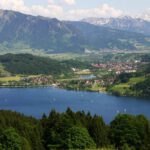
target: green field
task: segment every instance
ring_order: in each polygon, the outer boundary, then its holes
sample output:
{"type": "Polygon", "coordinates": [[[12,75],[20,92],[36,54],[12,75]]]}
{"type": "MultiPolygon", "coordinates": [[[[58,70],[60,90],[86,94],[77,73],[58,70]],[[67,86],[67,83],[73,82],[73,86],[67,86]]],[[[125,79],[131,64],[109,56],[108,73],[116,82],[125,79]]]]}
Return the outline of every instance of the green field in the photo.
{"type": "Polygon", "coordinates": [[[143,76],[139,77],[134,77],[130,78],[128,82],[124,83],[117,84],[111,87],[109,90],[110,91],[113,93],[115,93],[123,96],[130,95],[136,95],[136,93],[130,89],[130,87],[138,83],[145,81],[147,79],[143,76]]]}
{"type": "Polygon", "coordinates": [[[14,81],[18,81],[22,78],[19,76],[11,76],[7,77],[0,77],[0,81],[3,82],[14,81]]]}

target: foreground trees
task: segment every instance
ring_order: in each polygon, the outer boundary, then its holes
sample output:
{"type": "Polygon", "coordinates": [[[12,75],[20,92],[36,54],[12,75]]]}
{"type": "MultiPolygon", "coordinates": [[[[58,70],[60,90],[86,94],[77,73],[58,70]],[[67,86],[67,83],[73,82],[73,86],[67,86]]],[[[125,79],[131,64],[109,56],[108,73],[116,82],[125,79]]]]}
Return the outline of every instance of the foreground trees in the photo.
{"type": "Polygon", "coordinates": [[[0,111],[0,150],[39,150],[76,149],[90,149],[106,147],[114,147],[114,149],[123,150],[146,150],[150,149],[150,123],[148,119],[141,115],[135,116],[124,114],[120,114],[108,125],[105,124],[102,117],[98,116],[97,115],[93,116],[89,113],[86,114],[84,111],[74,113],[71,109],[67,109],[66,113],[59,113],[54,110],[52,110],[48,116],[44,115],[41,120],[38,120],[30,117],[26,117],[18,113],[9,111],[0,111]]]}
{"type": "Polygon", "coordinates": [[[21,150],[22,146],[22,140],[21,138],[16,131],[12,128],[8,129],[7,129],[2,132],[0,136],[0,149],[5,150],[9,149],[14,150],[21,150]]]}
{"type": "MultiPolygon", "coordinates": [[[[17,141],[21,138],[21,142],[22,142],[21,146],[21,150],[26,150],[30,150],[30,148],[34,150],[43,150],[43,147],[41,135],[42,133],[41,126],[39,123],[39,121],[33,118],[29,117],[27,117],[18,113],[9,111],[5,111],[1,110],[0,113],[0,135],[6,135],[7,132],[7,138],[8,136],[11,140],[12,142],[12,137],[16,137],[17,141]],[[16,136],[17,134],[19,137],[16,136]],[[16,135],[15,136],[11,136],[14,135],[16,135]],[[11,127],[11,131],[10,129],[11,127]],[[27,148],[28,146],[28,149],[27,148]]],[[[2,140],[0,139],[0,145],[6,144],[4,143],[8,141],[6,140],[2,140]]],[[[9,147],[7,147],[6,150],[9,150],[9,147]]],[[[3,136],[1,138],[4,139],[3,136]]],[[[10,150],[12,150],[11,148],[10,150]]]]}
{"type": "Polygon", "coordinates": [[[79,127],[73,127],[69,129],[68,128],[67,134],[65,139],[66,147],[66,148],[71,149],[79,149],[92,148],[96,148],[96,145],[92,138],[90,136],[87,130],[87,129],[79,127]]]}
{"type": "Polygon", "coordinates": [[[146,150],[150,149],[150,123],[145,117],[141,115],[136,117],[135,116],[127,115],[118,115],[115,119],[111,124],[110,126],[111,130],[111,136],[110,138],[113,144],[114,142],[115,146],[120,148],[126,145],[127,145],[133,149],[140,150],[146,150]]]}

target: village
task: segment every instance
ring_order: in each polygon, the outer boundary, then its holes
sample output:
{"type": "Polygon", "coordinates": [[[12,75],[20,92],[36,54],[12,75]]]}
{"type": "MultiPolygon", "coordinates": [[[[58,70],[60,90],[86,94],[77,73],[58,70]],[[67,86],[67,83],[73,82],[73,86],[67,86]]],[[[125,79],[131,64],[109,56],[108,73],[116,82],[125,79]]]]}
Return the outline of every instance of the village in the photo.
{"type": "Polygon", "coordinates": [[[138,60],[133,60],[135,61],[118,62],[114,62],[98,63],[92,63],[91,66],[95,68],[98,72],[96,77],[92,79],[88,79],[83,82],[84,85],[85,83],[85,86],[90,87],[93,89],[97,90],[97,91],[105,88],[113,84],[116,79],[116,77],[122,73],[136,73],[137,69],[138,69],[139,65],[144,64],[146,64],[145,63],[138,60]],[[105,72],[105,74],[101,75],[101,72],[105,72]]]}
{"type": "Polygon", "coordinates": [[[113,62],[101,63],[91,64],[92,66],[99,69],[103,69],[109,72],[113,72],[112,71],[116,73],[118,75],[124,72],[125,73],[132,73],[136,72],[137,69],[140,62],[140,61],[137,60],[135,61],[119,62],[113,62]]]}
{"type": "Polygon", "coordinates": [[[139,68],[140,65],[145,64],[145,62],[137,60],[132,61],[131,59],[130,61],[118,62],[111,61],[107,62],[92,63],[87,67],[82,68],[72,67],[71,69],[72,71],[69,76],[60,75],[57,78],[50,75],[35,75],[19,76],[17,75],[12,77],[12,79],[7,81],[7,77],[1,79],[0,86],[27,86],[50,86],[63,88],[77,90],[101,91],[105,91],[109,86],[113,85],[119,75],[123,73],[136,73],[139,68]]]}

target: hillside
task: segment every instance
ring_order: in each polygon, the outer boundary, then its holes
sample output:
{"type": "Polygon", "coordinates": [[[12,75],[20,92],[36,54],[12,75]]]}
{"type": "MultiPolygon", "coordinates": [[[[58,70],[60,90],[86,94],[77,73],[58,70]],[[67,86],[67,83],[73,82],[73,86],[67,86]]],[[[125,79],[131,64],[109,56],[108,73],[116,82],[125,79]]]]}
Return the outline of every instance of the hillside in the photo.
{"type": "Polygon", "coordinates": [[[67,66],[67,64],[59,62],[58,61],[47,58],[34,56],[29,54],[16,54],[18,55],[11,54],[8,54],[4,55],[0,55],[0,63],[3,67],[4,70],[12,74],[17,74],[31,75],[43,74],[56,75],[67,74],[65,73],[71,72],[71,68],[67,66]]]}
{"type": "Polygon", "coordinates": [[[91,50],[110,49],[131,50],[142,49],[141,48],[149,49],[150,45],[149,41],[150,37],[142,34],[136,33],[127,32],[119,30],[107,28],[108,27],[99,27],[88,23],[78,22],[74,22],[60,21],[56,19],[47,18],[39,16],[35,17],[36,16],[27,15],[17,12],[12,11],[0,10],[0,53],[17,52],[32,52],[36,53],[40,51],[40,52],[45,53],[59,53],[66,52],[83,53],[87,49],[91,50]]]}
{"type": "Polygon", "coordinates": [[[149,64],[143,67],[145,68],[136,73],[124,73],[119,75],[115,81],[112,86],[108,87],[107,91],[115,95],[120,96],[127,96],[144,97],[149,98],[150,96],[150,74],[149,76],[150,69],[149,64]]]}
{"type": "Polygon", "coordinates": [[[149,38],[142,34],[130,32],[119,30],[103,27],[92,25],[88,23],[80,22],[72,22],[69,24],[72,24],[81,31],[82,31],[83,36],[88,38],[87,39],[89,49],[97,49],[95,50],[102,49],[109,49],[132,50],[138,49],[138,48],[143,46],[145,47],[149,47],[149,43],[150,44],[148,40],[149,38]]]}
{"type": "Polygon", "coordinates": [[[57,52],[63,51],[66,50],[70,50],[80,49],[80,45],[82,41],[81,36],[82,36],[77,29],[76,29],[72,26],[68,26],[64,23],[56,19],[52,19],[41,17],[36,17],[28,15],[25,15],[18,12],[8,11],[2,11],[1,9],[0,24],[0,35],[1,33],[0,41],[2,49],[3,47],[7,49],[11,48],[14,49],[20,49],[18,48],[25,49],[44,49],[45,51],[49,51],[53,52],[53,50],[57,50],[57,52]]]}

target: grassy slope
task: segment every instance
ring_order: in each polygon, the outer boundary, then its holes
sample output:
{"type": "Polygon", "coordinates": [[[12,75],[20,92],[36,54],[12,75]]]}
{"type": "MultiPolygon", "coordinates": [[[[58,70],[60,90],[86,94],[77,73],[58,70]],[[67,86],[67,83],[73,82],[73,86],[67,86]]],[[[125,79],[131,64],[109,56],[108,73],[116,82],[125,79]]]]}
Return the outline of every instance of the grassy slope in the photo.
{"type": "Polygon", "coordinates": [[[136,91],[131,90],[130,87],[138,83],[140,83],[146,80],[146,77],[142,76],[140,77],[134,77],[130,78],[130,80],[128,82],[124,83],[117,84],[113,86],[109,89],[109,91],[118,95],[126,96],[127,95],[132,96],[132,95],[136,96],[136,94],[137,96],[136,91]]]}
{"type": "Polygon", "coordinates": [[[0,82],[4,82],[13,81],[18,81],[22,78],[19,76],[11,76],[7,77],[0,77],[0,82]]]}

